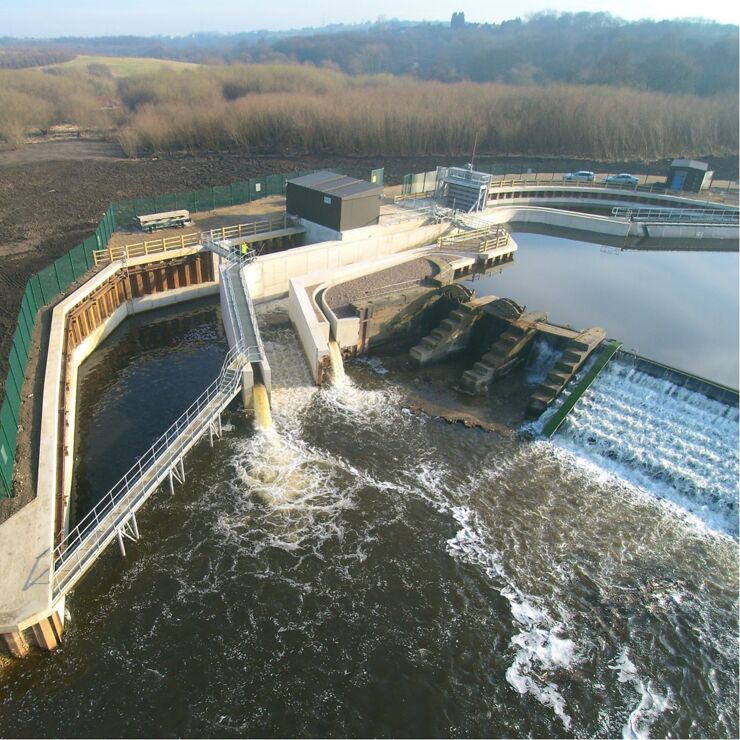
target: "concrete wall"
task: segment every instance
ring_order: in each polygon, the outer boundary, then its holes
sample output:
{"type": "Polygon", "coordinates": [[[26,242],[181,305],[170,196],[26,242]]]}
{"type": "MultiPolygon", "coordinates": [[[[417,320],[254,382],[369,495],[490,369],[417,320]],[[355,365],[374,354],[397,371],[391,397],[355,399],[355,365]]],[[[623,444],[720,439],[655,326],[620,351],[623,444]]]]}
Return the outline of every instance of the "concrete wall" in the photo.
{"type": "Polygon", "coordinates": [[[521,205],[507,205],[491,206],[478,216],[482,219],[496,224],[515,223],[533,223],[575,230],[580,230],[614,236],[627,237],[630,231],[630,222],[602,216],[559,210],[551,208],[521,205]]]}
{"type": "MultiPolygon", "coordinates": [[[[218,292],[217,282],[192,286],[132,300],[122,305],[65,357],[67,316],[72,309],[125,266],[120,260],[105,267],[57,305],[52,313],[43,390],[36,498],[0,526],[0,633],[17,632],[40,622],[54,612],[63,620],[64,601],[51,605],[51,579],[56,513],[56,496],[61,484],[64,500],[68,501],[71,488],[77,396],[77,380],[80,365],[109,334],[130,315],[218,292]],[[59,454],[64,455],[63,478],[60,482],[59,454]],[[66,413],[66,424],[62,426],[60,410],[63,402],[66,413]]],[[[130,260],[128,265],[149,263],[181,257],[198,250],[189,248],[130,260]]],[[[68,514],[64,512],[65,528],[68,523],[68,514]]]]}
{"type": "MultiPolygon", "coordinates": [[[[493,223],[533,223],[614,236],[628,236],[657,238],[716,239],[739,240],[740,230],[737,225],[710,226],[698,224],[645,224],[607,216],[564,210],[573,205],[603,208],[610,208],[614,206],[706,208],[709,204],[705,201],[683,198],[668,195],[650,194],[659,203],[649,206],[635,202],[634,198],[647,196],[643,193],[637,193],[631,201],[628,195],[610,192],[614,197],[609,200],[585,197],[580,187],[577,193],[582,197],[527,198],[527,188],[516,189],[523,197],[488,202],[488,206],[480,217],[493,223]]],[[[716,204],[717,208],[732,209],[729,205],[716,204]]],[[[604,194],[604,190],[599,189],[594,192],[604,194]]],[[[535,189],[550,189],[546,186],[535,189]]]]}
{"type": "Polygon", "coordinates": [[[646,236],[652,238],[705,239],[728,239],[737,242],[740,237],[740,228],[736,225],[719,225],[685,224],[633,223],[631,235],[640,236],[646,236]]]}
{"type": "Polygon", "coordinates": [[[701,199],[681,197],[669,192],[663,193],[618,188],[590,187],[586,185],[565,185],[561,183],[543,183],[535,185],[518,185],[492,188],[488,203],[489,207],[496,205],[540,205],[545,204],[567,209],[569,205],[584,205],[605,208],[617,206],[679,208],[713,208],[737,210],[737,205],[710,202],[701,199]],[[547,192],[547,196],[534,194],[547,192]],[[502,199],[502,195],[510,196],[502,199]]]}
{"type": "Polygon", "coordinates": [[[311,371],[315,383],[319,384],[321,380],[321,369],[324,363],[325,359],[329,357],[329,326],[328,322],[320,323],[313,306],[312,301],[306,290],[304,278],[290,278],[289,283],[289,313],[290,319],[298,335],[311,371]]]}
{"type": "Polygon", "coordinates": [[[322,362],[329,355],[328,341],[333,338],[341,348],[357,349],[360,339],[360,320],[357,316],[338,318],[325,299],[325,291],[331,286],[388,268],[425,255],[436,247],[428,246],[352,265],[339,269],[327,269],[289,279],[289,315],[298,334],[313,376],[316,382],[320,381],[322,362]],[[319,310],[323,313],[324,320],[316,314],[319,310]],[[311,286],[310,295],[306,286],[311,286]],[[315,304],[318,295],[319,305],[315,304]]]}
{"type": "Polygon", "coordinates": [[[417,219],[390,226],[373,226],[344,233],[342,240],[310,245],[262,257],[247,268],[248,286],[254,301],[268,300],[284,296],[288,293],[290,278],[304,276],[324,270],[335,270],[359,262],[387,256],[415,247],[432,243],[450,227],[447,223],[426,225],[424,219],[417,219]]]}

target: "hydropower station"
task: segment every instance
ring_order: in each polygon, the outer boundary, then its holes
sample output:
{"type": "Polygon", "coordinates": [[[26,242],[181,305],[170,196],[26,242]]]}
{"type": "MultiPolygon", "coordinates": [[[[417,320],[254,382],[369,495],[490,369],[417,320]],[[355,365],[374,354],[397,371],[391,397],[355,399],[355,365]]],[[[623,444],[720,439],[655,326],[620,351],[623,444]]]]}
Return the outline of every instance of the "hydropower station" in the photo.
{"type": "Polygon", "coordinates": [[[66,596],[114,541],[125,556],[127,543],[143,536],[136,513],[165,482],[172,496],[186,480],[186,455],[206,436],[212,446],[222,434],[221,416],[236,397],[255,417],[258,429],[271,428],[272,373],[254,304],[287,297],[289,317],[316,385],[330,374],[336,384],[345,381],[343,358],[371,353],[392,340],[405,342],[411,359],[421,368],[464,354],[476,355],[454,383],[461,393],[479,397],[517,368],[530,368],[536,346],[547,358],[540,381],[525,403],[528,417],[541,417],[537,431],[551,435],[570,417],[559,438],[633,471],[636,478],[672,488],[694,506],[706,492],[730,513],[738,508],[731,484],[736,473],[737,391],[627,353],[599,327],[576,329],[549,322],[543,310],[525,310],[513,296],[478,298],[460,282],[479,272],[511,269],[518,247],[505,224],[532,222],[627,238],[737,238],[737,210],[667,195],[583,187],[495,184],[471,170],[440,171],[433,192],[402,193],[381,203],[381,188],[326,172],[287,182],[287,213],[168,242],[111,245],[95,254],[100,270],[54,307],[46,362],[36,500],[0,526],[0,631],[13,655],[23,656],[31,643],[53,650],[63,636],[66,596]],[[73,470],[77,375],[81,362],[130,314],[218,293],[229,349],[219,375],[90,511],[72,525],[69,507],[73,470]],[[669,410],[671,423],[647,456],[642,453],[644,435],[656,428],[655,418],[669,410]],[[610,215],[566,210],[577,198],[580,207],[612,208],[610,215]],[[686,441],[683,451],[670,450],[675,436],[686,441]]]}

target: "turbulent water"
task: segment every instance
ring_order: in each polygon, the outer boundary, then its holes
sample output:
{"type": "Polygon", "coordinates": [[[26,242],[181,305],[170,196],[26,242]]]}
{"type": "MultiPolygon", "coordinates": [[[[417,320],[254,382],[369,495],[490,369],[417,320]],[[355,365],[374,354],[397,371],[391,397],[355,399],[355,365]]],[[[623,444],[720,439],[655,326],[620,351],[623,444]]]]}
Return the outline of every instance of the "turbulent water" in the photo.
{"type": "MultiPolygon", "coordinates": [[[[273,376],[273,428],[258,429],[235,411],[223,439],[213,450],[203,443],[186,459],[187,483],[172,496],[161,490],[139,515],[140,541],[123,561],[111,548],[68,601],[71,617],[66,641],[59,652],[18,662],[1,678],[0,727],[4,735],[429,736],[738,736],[737,542],[665,507],[659,499],[574,463],[573,453],[547,442],[503,437],[410,414],[401,408],[393,380],[380,366],[350,366],[343,383],[316,390],[282,306],[264,308],[260,321],[273,376]]],[[[85,453],[94,458],[94,439],[85,453]]]]}
{"type": "MultiPolygon", "coordinates": [[[[568,417],[562,429],[555,438],[555,443],[604,473],[613,474],[642,490],[676,504],[681,509],[697,516],[708,526],[738,536],[738,408],[709,399],[701,393],[688,390],[668,380],[653,377],[627,364],[614,360],[608,365],[568,417]]],[[[540,426],[547,420],[549,413],[540,418],[540,426]]]]}
{"type": "Polygon", "coordinates": [[[519,247],[513,263],[467,283],[479,296],[492,295],[511,298],[531,311],[545,311],[555,323],[581,328],[599,326],[639,354],[737,389],[739,372],[738,339],[740,316],[738,282],[740,278],[738,251],[714,252],[696,248],[696,242],[687,241],[683,251],[650,250],[647,244],[636,250],[622,250],[579,241],[579,232],[574,232],[571,238],[515,231],[513,235],[519,247]]]}

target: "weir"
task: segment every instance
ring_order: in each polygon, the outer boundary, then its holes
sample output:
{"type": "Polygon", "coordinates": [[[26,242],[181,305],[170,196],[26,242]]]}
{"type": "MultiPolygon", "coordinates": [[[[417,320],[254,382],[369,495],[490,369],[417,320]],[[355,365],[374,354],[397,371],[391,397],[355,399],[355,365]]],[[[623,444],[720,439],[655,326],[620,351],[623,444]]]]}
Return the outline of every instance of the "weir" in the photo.
{"type": "Polygon", "coordinates": [[[711,399],[700,391],[678,385],[673,378],[659,378],[623,361],[617,355],[584,395],[557,436],[557,444],[592,463],[664,498],[673,500],[717,528],[736,536],[738,532],[737,504],[738,458],[737,452],[738,424],[737,392],[733,403],[711,399]]]}
{"type": "MultiPolygon", "coordinates": [[[[0,631],[15,654],[23,654],[24,630],[33,629],[38,644],[53,649],[62,633],[65,596],[84,575],[105,547],[115,540],[125,555],[125,539],[137,540],[141,535],[135,513],[166,479],[173,495],[176,483],[185,482],[185,454],[206,435],[211,443],[221,435],[221,414],[240,392],[244,407],[254,410],[257,429],[270,429],[271,371],[262,343],[252,301],[289,295],[289,313],[317,383],[327,362],[338,386],[346,380],[341,351],[367,351],[369,327],[373,328],[367,302],[391,290],[406,302],[422,286],[420,277],[397,281],[366,291],[362,311],[350,316],[334,311],[325,299],[329,289],[412,260],[433,262],[444,267],[434,279],[435,292],[476,265],[484,270],[510,261],[518,246],[498,223],[506,213],[496,208],[481,218],[433,209],[385,214],[399,220],[337,233],[286,216],[252,224],[250,232],[242,226],[104,250],[95,254],[96,265],[108,264],[91,280],[91,303],[67,306],[61,317],[69,330],[52,347],[60,367],[49,365],[43,398],[55,401],[49,435],[42,431],[49,490],[59,497],[59,507],[44,505],[62,520],[55,526],[36,527],[34,534],[42,533],[24,550],[33,551],[34,563],[22,562],[12,586],[20,592],[29,583],[35,588],[34,607],[3,611],[12,598],[0,600],[0,631]],[[64,527],[64,483],[71,475],[71,460],[66,461],[65,440],[74,433],[74,407],[60,407],[60,398],[77,375],[65,375],[61,366],[80,343],[92,352],[114,322],[135,311],[219,290],[224,324],[230,348],[218,377],[72,531],[55,540],[64,527]],[[310,232],[331,239],[283,255],[281,247],[310,232]],[[265,244],[278,235],[282,240],[274,252],[257,261],[248,244],[265,244]]],[[[433,354],[441,337],[454,338],[446,349],[464,349],[473,322],[469,305],[449,306],[445,302],[458,300],[451,290],[439,304],[451,314],[420,345],[433,354]]],[[[588,415],[601,379],[585,395],[564,438],[588,415]]],[[[567,339],[569,331],[542,321],[532,324],[532,332],[548,333],[567,339]]],[[[18,515],[43,521],[48,509],[39,512],[36,500],[18,515]]],[[[0,552],[3,563],[18,563],[23,545],[0,552]]],[[[504,371],[516,357],[510,352],[493,370],[504,371]]],[[[355,295],[348,305],[361,302],[355,295]]]]}

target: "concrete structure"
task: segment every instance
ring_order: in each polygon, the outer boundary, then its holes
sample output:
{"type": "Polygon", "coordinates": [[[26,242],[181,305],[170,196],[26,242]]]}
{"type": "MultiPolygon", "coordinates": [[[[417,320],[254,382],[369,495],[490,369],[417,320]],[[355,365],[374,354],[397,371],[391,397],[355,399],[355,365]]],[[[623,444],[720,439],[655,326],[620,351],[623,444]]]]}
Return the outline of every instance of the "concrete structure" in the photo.
{"type": "Polygon", "coordinates": [[[288,181],[286,188],[286,208],[287,212],[300,218],[338,232],[375,225],[379,224],[381,186],[326,171],[321,171],[288,181]]]}
{"type": "Polygon", "coordinates": [[[605,329],[594,327],[579,333],[573,337],[569,338],[559,358],[546,378],[530,399],[527,409],[527,415],[531,418],[537,417],[554,401],[596,348],[603,342],[606,336],[605,329]]]}
{"type": "Polygon", "coordinates": [[[226,240],[216,244],[205,234],[210,252],[201,245],[113,261],[53,309],[45,376],[36,498],[0,526],[0,631],[13,655],[23,656],[31,641],[46,649],[54,649],[62,637],[65,595],[92,566],[102,551],[115,539],[125,555],[124,540],[140,538],[135,513],[166,478],[172,491],[185,478],[184,456],[203,436],[220,437],[220,414],[241,390],[246,408],[251,406],[251,391],[255,377],[269,389],[270,371],[264,353],[242,268],[254,257],[242,257],[226,240]],[[220,292],[222,296],[224,321],[231,346],[219,376],[80,522],[70,531],[68,505],[71,487],[78,369],[83,361],[128,315],[220,292]]]}
{"type": "MultiPolygon", "coordinates": [[[[306,236],[323,242],[253,258],[242,258],[233,247],[249,237],[269,242],[273,232],[226,237],[226,233],[201,235],[201,244],[170,248],[164,240],[158,254],[125,252],[54,308],[45,377],[37,498],[0,526],[0,631],[13,654],[23,655],[30,641],[51,650],[62,637],[65,595],[114,539],[125,553],[124,540],[139,538],[136,512],[163,481],[184,481],[184,455],[202,438],[220,435],[220,414],[240,391],[245,408],[254,406],[252,389],[257,381],[270,390],[270,370],[262,346],[252,302],[289,295],[289,312],[316,382],[320,381],[329,356],[329,342],[353,351],[366,347],[362,334],[363,316],[338,316],[325,299],[327,288],[419,257],[444,256],[450,280],[477,266],[488,267],[513,254],[517,247],[504,230],[491,227],[510,221],[528,221],[620,236],[632,234],[633,223],[612,217],[527,204],[527,200],[555,206],[564,196],[555,186],[544,193],[520,189],[518,198],[500,198],[475,221],[451,213],[398,211],[391,214],[396,221],[343,230],[344,216],[350,221],[366,219],[365,204],[353,210],[352,201],[377,198],[366,184],[356,191],[344,180],[334,188],[340,204],[326,211],[325,222],[282,223],[280,239],[306,236]],[[104,499],[92,522],[69,533],[68,503],[72,480],[77,376],[79,365],[127,315],[219,292],[230,350],[218,379],[104,499]]],[[[476,318],[495,297],[458,306],[411,353],[420,364],[437,361],[468,346],[476,318]]],[[[536,320],[533,328],[571,341],[552,374],[533,400],[540,412],[554,398],[603,337],[603,329],[577,334],[536,320]]],[[[472,383],[476,393],[520,358],[534,335],[528,326],[512,332],[497,349],[489,342],[491,358],[481,377],[472,383]]],[[[602,206],[624,202],[624,193],[598,190],[599,197],[584,188],[582,203],[599,202],[602,206]]],[[[707,225],[660,224],[666,228],[715,228],[707,225]]],[[[331,192],[331,179],[323,179],[325,192],[331,192]]]]}
{"type": "Polygon", "coordinates": [[[29,641],[52,650],[61,638],[64,618],[64,594],[54,593],[54,551],[57,540],[68,523],[68,503],[72,477],[71,452],[74,448],[77,377],[79,366],[92,352],[129,315],[215,293],[219,290],[214,271],[201,275],[202,280],[194,284],[179,286],[145,295],[135,295],[135,286],[144,279],[140,266],[183,260],[196,255],[200,250],[186,247],[158,257],[150,256],[132,259],[128,267],[135,273],[127,288],[114,279],[126,268],[119,262],[107,266],[55,307],[52,314],[44,385],[36,498],[0,526],[0,631],[13,654],[23,654],[29,641]]]}

